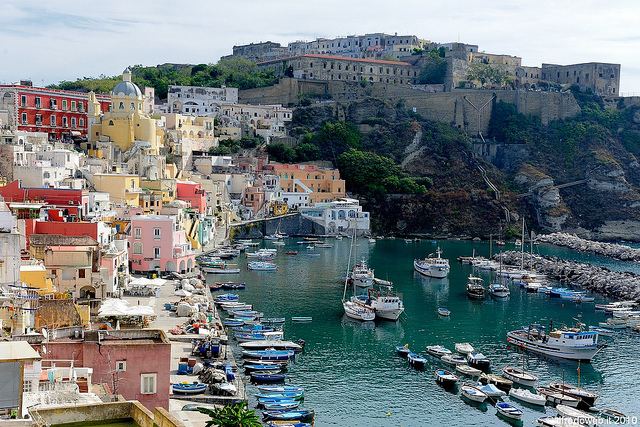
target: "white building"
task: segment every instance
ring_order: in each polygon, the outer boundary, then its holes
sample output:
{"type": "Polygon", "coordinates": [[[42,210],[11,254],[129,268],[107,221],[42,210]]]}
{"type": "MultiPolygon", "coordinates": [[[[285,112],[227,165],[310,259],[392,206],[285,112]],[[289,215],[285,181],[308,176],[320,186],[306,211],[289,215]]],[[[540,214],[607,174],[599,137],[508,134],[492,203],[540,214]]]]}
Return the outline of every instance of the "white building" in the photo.
{"type": "Polygon", "coordinates": [[[362,207],[356,199],[343,198],[335,201],[324,203],[317,203],[312,207],[304,207],[300,208],[302,216],[311,220],[324,227],[327,234],[348,234],[353,231],[355,225],[357,234],[362,234],[367,233],[370,229],[370,216],[368,212],[363,212],[362,207]]]}
{"type": "Polygon", "coordinates": [[[190,86],[178,86],[170,85],[168,89],[167,100],[168,112],[187,114],[204,115],[215,115],[219,110],[221,105],[228,104],[234,104],[238,102],[238,89],[225,87],[217,88],[190,86]]]}
{"type": "Polygon", "coordinates": [[[284,107],[278,104],[270,105],[233,104],[221,106],[220,117],[230,119],[230,123],[235,123],[241,127],[249,130],[251,134],[262,136],[268,143],[271,137],[283,137],[287,135],[286,130],[286,122],[290,122],[292,118],[292,109],[284,107]]]}
{"type": "Polygon", "coordinates": [[[13,173],[14,180],[20,180],[23,187],[34,188],[61,188],[63,180],[72,176],[69,170],[63,167],[57,166],[52,166],[50,161],[38,160],[31,165],[19,166],[14,166],[13,173]]]}

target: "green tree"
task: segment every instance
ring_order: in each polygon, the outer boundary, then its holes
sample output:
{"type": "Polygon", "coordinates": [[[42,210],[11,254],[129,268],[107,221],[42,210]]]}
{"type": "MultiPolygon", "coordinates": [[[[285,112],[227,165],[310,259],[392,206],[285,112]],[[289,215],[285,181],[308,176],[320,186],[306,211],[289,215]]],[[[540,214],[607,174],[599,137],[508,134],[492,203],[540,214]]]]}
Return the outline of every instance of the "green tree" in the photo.
{"type": "Polygon", "coordinates": [[[342,121],[328,122],[324,124],[311,140],[320,149],[320,158],[336,162],[337,157],[344,152],[352,148],[360,148],[362,144],[362,136],[358,130],[353,124],[342,121]]]}
{"type": "Polygon", "coordinates": [[[292,163],[296,161],[296,152],[290,147],[281,143],[276,143],[267,145],[267,152],[271,158],[278,162],[283,163],[292,163]]]}
{"type": "Polygon", "coordinates": [[[424,84],[443,84],[445,79],[447,68],[447,62],[440,54],[439,50],[433,49],[435,50],[430,51],[426,62],[419,75],[419,83],[424,84]]]}
{"type": "Polygon", "coordinates": [[[315,145],[311,143],[304,143],[304,142],[297,145],[294,149],[296,157],[296,161],[303,162],[317,160],[320,158],[320,152],[319,148],[315,145]]]}
{"type": "Polygon", "coordinates": [[[482,63],[472,63],[469,67],[467,75],[467,80],[480,82],[483,87],[488,83],[494,84],[502,86],[509,84],[513,81],[513,76],[506,70],[500,67],[482,63]]]}
{"type": "Polygon", "coordinates": [[[210,420],[206,423],[206,427],[259,427],[262,425],[258,416],[254,410],[249,409],[246,402],[241,402],[214,409],[203,408],[199,407],[198,411],[209,416],[210,420]]]}

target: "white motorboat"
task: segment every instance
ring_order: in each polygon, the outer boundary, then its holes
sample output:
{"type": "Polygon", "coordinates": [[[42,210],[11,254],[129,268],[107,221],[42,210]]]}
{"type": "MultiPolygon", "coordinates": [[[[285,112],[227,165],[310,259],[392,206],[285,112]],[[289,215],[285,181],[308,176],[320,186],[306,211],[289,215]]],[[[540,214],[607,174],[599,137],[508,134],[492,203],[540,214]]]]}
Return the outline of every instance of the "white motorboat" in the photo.
{"type": "Polygon", "coordinates": [[[507,342],[521,348],[532,352],[554,357],[572,360],[590,362],[602,347],[598,346],[598,333],[594,331],[583,331],[577,328],[557,329],[545,334],[544,328],[539,325],[530,325],[529,328],[511,331],[507,333],[507,342]]]}
{"type": "Polygon", "coordinates": [[[537,420],[538,425],[545,427],[581,427],[581,424],[571,418],[567,418],[559,416],[550,416],[546,417],[542,417],[537,420]]]}
{"type": "Polygon", "coordinates": [[[488,270],[497,271],[499,268],[499,263],[491,260],[482,259],[477,259],[471,262],[471,263],[473,267],[482,270],[488,270]]]}
{"type": "Polygon", "coordinates": [[[549,388],[541,387],[537,387],[537,392],[545,397],[548,402],[554,405],[560,404],[569,406],[573,407],[577,407],[580,401],[580,399],[561,393],[549,388]]]}
{"type": "Polygon", "coordinates": [[[404,306],[401,298],[396,295],[383,295],[371,296],[361,295],[352,297],[351,301],[369,308],[375,312],[376,317],[387,320],[396,321],[404,311],[404,306]]]}
{"type": "Polygon", "coordinates": [[[269,262],[257,261],[253,261],[248,263],[248,269],[250,270],[261,271],[273,271],[277,270],[277,265],[273,263],[269,262]]]}
{"type": "Polygon", "coordinates": [[[538,377],[519,368],[509,366],[503,367],[503,376],[508,379],[515,383],[520,384],[527,387],[534,387],[537,381],[538,381],[538,377]]]}
{"type": "Polygon", "coordinates": [[[504,284],[499,282],[494,282],[489,285],[489,291],[491,295],[492,296],[496,298],[505,298],[509,296],[510,295],[510,291],[508,287],[504,284]]]}
{"type": "Polygon", "coordinates": [[[522,388],[512,388],[509,392],[509,396],[518,400],[534,405],[545,406],[546,402],[546,397],[541,395],[522,388]]]}
{"type": "Polygon", "coordinates": [[[471,344],[467,342],[463,343],[456,343],[455,346],[455,350],[459,353],[465,355],[466,355],[475,351],[475,350],[471,344]]]}
{"type": "Polygon", "coordinates": [[[594,426],[599,424],[598,418],[585,412],[566,405],[560,404],[556,406],[556,409],[560,415],[564,417],[573,419],[584,425],[589,425],[594,426]]]}
{"type": "Polygon", "coordinates": [[[639,304],[635,301],[631,300],[632,301],[623,301],[615,302],[607,304],[596,304],[595,307],[596,310],[603,310],[606,312],[611,312],[615,310],[626,310],[631,309],[637,306],[639,304]]]}
{"type": "Polygon", "coordinates": [[[446,364],[455,366],[460,365],[466,365],[466,360],[464,356],[459,355],[447,354],[449,355],[444,355],[441,357],[441,361],[446,364]]]}
{"type": "Polygon", "coordinates": [[[354,286],[362,288],[367,288],[372,286],[374,282],[374,270],[369,268],[365,260],[363,260],[355,265],[351,273],[350,278],[354,286]]]}
{"type": "Polygon", "coordinates": [[[501,397],[506,395],[506,392],[505,392],[497,387],[493,384],[489,384],[483,385],[479,382],[477,385],[478,388],[490,397],[501,397]]]}
{"type": "Polygon", "coordinates": [[[474,377],[478,377],[480,376],[484,373],[479,369],[474,368],[465,364],[459,364],[461,365],[456,365],[455,370],[460,373],[469,376],[474,377]]]}
{"type": "Polygon", "coordinates": [[[428,277],[443,278],[449,274],[450,269],[449,260],[441,257],[442,252],[438,246],[435,258],[432,253],[426,258],[419,260],[414,260],[414,269],[419,273],[428,277]]]}
{"type": "Polygon", "coordinates": [[[480,402],[478,403],[484,402],[488,398],[487,394],[482,391],[477,387],[472,385],[466,384],[461,385],[461,395],[470,400],[476,402],[480,402]]]}
{"type": "Polygon", "coordinates": [[[452,353],[450,350],[440,345],[434,345],[430,346],[427,346],[426,349],[427,353],[439,358],[446,355],[451,355],[452,353]]]}
{"type": "Polygon", "coordinates": [[[344,310],[347,317],[357,320],[366,321],[371,321],[375,320],[375,311],[360,304],[355,303],[351,301],[344,301],[343,306],[344,310]]]}
{"type": "Polygon", "coordinates": [[[466,288],[466,292],[469,297],[473,299],[485,299],[485,293],[484,282],[482,278],[473,276],[469,276],[466,288]]]}

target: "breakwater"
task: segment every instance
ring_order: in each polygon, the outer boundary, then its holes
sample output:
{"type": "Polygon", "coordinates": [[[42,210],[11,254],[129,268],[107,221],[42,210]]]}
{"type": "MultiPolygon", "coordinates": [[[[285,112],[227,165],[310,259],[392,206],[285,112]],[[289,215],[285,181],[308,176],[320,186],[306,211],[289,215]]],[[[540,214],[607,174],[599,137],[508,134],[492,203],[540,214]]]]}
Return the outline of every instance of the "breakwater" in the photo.
{"type": "MultiPolygon", "coordinates": [[[[524,253],[524,265],[546,275],[550,278],[610,297],[623,300],[640,299],[640,275],[629,272],[615,272],[602,267],[551,257],[545,257],[524,253]]],[[[502,262],[508,265],[520,266],[523,254],[515,251],[502,252],[502,262]]]]}
{"type": "Polygon", "coordinates": [[[609,257],[625,261],[640,261],[640,249],[630,247],[625,245],[593,241],[584,239],[568,233],[554,233],[535,237],[537,242],[546,243],[566,247],[583,252],[590,252],[609,257]]]}

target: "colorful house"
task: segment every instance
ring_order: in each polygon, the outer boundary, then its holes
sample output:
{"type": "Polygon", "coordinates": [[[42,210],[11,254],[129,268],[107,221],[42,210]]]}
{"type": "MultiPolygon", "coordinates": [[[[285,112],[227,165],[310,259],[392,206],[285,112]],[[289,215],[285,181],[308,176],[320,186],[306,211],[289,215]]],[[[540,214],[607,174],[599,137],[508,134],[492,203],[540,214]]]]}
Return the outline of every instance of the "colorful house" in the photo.
{"type": "Polygon", "coordinates": [[[206,194],[200,183],[189,181],[176,181],[176,192],[177,190],[176,198],[190,203],[191,208],[199,213],[204,214],[206,211],[206,194]]]}
{"type": "Polygon", "coordinates": [[[129,250],[130,270],[138,272],[165,271],[163,272],[184,272],[191,271],[195,266],[195,255],[179,220],[176,215],[140,215],[131,218],[129,241],[129,250]]]}
{"type": "MultiPolygon", "coordinates": [[[[78,218],[82,218],[83,213],[87,213],[89,200],[88,192],[86,190],[76,189],[44,188],[23,188],[20,181],[16,180],[0,188],[0,195],[9,206],[12,211],[19,210],[23,208],[22,204],[30,202],[39,202],[41,206],[44,205],[61,209],[66,215],[70,215],[78,218]]],[[[25,217],[18,215],[19,219],[25,217]]],[[[24,206],[25,210],[29,206],[24,206]]]]}
{"type": "Polygon", "coordinates": [[[140,179],[138,175],[132,174],[105,174],[99,173],[93,175],[93,183],[96,191],[109,193],[110,201],[115,205],[139,207],[140,202],[140,196],[143,191],[140,186],[140,179]]]}
{"type": "Polygon", "coordinates": [[[340,178],[339,170],[321,168],[315,165],[295,164],[281,164],[273,163],[264,166],[264,170],[272,173],[278,175],[283,199],[287,193],[293,196],[297,193],[306,193],[308,197],[308,202],[312,204],[324,202],[330,202],[345,197],[345,181],[340,178]]]}
{"type": "Polygon", "coordinates": [[[32,265],[24,265],[20,267],[20,280],[26,285],[33,288],[37,288],[37,292],[41,295],[49,295],[53,294],[55,290],[51,278],[48,277],[48,272],[43,264],[36,264],[32,265]]]}

